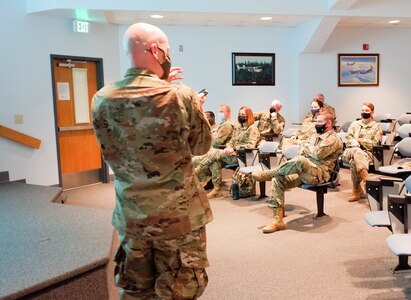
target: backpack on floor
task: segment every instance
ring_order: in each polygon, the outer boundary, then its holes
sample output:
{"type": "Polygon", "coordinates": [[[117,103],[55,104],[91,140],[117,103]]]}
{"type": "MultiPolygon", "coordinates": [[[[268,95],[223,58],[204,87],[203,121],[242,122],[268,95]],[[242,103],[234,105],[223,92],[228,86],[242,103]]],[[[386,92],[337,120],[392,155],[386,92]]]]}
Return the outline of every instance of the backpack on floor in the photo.
{"type": "Polygon", "coordinates": [[[233,200],[237,200],[239,198],[243,198],[252,197],[256,195],[256,181],[250,174],[246,174],[239,171],[239,168],[237,168],[232,177],[232,183],[230,191],[232,196],[233,200]]]}

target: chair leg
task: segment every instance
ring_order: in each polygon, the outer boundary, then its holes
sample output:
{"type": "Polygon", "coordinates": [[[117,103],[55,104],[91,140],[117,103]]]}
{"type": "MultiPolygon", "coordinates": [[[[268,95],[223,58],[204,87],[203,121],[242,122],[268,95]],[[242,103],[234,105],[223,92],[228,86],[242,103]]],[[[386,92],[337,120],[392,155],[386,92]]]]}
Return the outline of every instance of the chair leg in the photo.
{"type": "Polygon", "coordinates": [[[327,191],[327,189],[320,189],[316,191],[317,210],[317,213],[314,219],[318,219],[319,217],[326,216],[326,215],[324,212],[324,195],[327,191]]]}
{"type": "Polygon", "coordinates": [[[260,193],[259,194],[255,196],[253,200],[259,200],[263,198],[267,197],[266,192],[266,187],[265,182],[259,182],[259,187],[260,191],[259,191],[260,193]]]}
{"type": "Polygon", "coordinates": [[[398,258],[399,258],[399,262],[397,266],[392,270],[393,273],[397,273],[405,271],[407,271],[411,270],[411,268],[408,263],[408,255],[399,255],[398,258]]]}

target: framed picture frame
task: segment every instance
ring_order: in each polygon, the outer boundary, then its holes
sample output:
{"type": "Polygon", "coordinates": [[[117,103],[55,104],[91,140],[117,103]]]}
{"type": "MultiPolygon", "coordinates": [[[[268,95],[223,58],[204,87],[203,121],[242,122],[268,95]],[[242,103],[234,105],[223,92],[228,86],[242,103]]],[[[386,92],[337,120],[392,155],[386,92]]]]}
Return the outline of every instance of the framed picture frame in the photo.
{"type": "Polygon", "coordinates": [[[347,86],[351,87],[354,86],[379,86],[379,54],[338,54],[338,86],[342,87],[347,86]]]}
{"type": "Polygon", "coordinates": [[[275,85],[275,53],[232,53],[232,85],[275,85]]]}

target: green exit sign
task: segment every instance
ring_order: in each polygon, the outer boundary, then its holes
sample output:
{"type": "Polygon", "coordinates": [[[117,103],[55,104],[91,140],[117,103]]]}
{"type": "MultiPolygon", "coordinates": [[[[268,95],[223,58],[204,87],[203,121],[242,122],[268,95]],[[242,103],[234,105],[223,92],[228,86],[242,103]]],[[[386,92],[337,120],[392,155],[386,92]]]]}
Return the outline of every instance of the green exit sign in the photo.
{"type": "Polygon", "coordinates": [[[73,31],[76,32],[85,33],[89,33],[90,25],[90,23],[86,21],[73,20],[73,31]]]}

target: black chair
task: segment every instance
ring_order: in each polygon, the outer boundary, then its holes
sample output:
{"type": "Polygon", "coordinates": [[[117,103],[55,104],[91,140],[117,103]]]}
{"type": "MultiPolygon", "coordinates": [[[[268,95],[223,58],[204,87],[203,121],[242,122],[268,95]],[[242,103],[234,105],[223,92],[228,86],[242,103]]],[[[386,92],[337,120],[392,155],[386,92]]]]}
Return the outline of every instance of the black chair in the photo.
{"type": "Polygon", "coordinates": [[[411,176],[409,179],[404,182],[399,178],[385,178],[367,179],[366,184],[367,197],[369,205],[370,211],[365,214],[364,217],[366,223],[373,227],[387,227],[391,231],[392,231],[388,213],[388,195],[399,195],[403,193],[405,187],[408,191],[409,187],[411,190],[411,176]]]}
{"type": "Polygon", "coordinates": [[[316,192],[317,212],[316,217],[315,215],[314,219],[327,215],[324,212],[324,195],[328,192],[328,188],[334,188],[339,185],[339,175],[340,165],[339,163],[340,157],[338,157],[335,163],[334,169],[332,171],[330,179],[328,182],[317,184],[303,184],[299,187],[301,188],[316,192]]]}
{"type": "Polygon", "coordinates": [[[395,195],[388,195],[389,212],[389,216],[391,223],[393,234],[386,239],[386,242],[389,248],[394,254],[398,256],[398,265],[391,272],[396,273],[410,271],[411,267],[408,263],[408,257],[411,256],[411,194],[406,194],[401,196],[395,195]]]}

